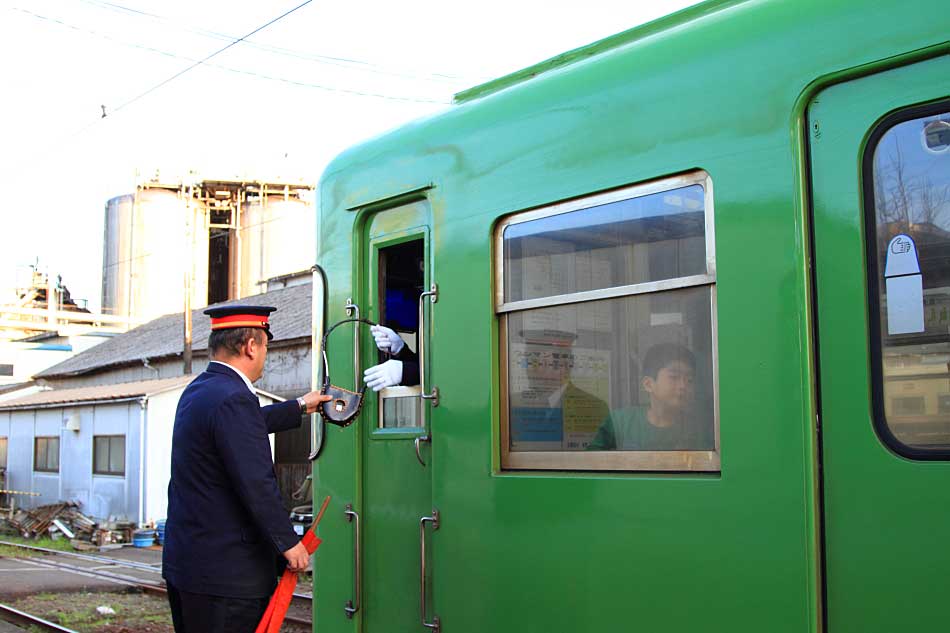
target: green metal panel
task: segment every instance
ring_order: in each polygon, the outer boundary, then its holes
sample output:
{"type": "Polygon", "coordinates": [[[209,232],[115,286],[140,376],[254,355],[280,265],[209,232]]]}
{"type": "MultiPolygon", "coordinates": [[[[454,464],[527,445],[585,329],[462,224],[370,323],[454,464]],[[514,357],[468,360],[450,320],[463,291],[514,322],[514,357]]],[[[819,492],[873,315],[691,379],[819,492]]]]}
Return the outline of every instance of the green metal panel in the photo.
{"type": "Polygon", "coordinates": [[[827,604],[829,631],[852,630],[865,632],[926,631],[945,629],[946,570],[950,568],[950,550],[945,543],[950,520],[950,463],[913,461],[889,451],[872,427],[869,344],[880,335],[869,330],[868,317],[866,250],[865,220],[862,163],[868,136],[879,120],[889,112],[950,95],[950,56],[943,56],[834,86],[818,94],[809,110],[814,192],[814,216],[824,474],[827,604]]]}
{"type": "MultiPolygon", "coordinates": [[[[408,631],[416,629],[419,622],[420,518],[432,514],[431,466],[423,467],[416,458],[413,441],[426,433],[425,429],[378,429],[380,398],[369,389],[366,398],[366,407],[357,430],[363,440],[363,489],[361,509],[364,521],[363,543],[364,559],[364,631],[408,631]]],[[[378,212],[367,222],[366,237],[368,259],[365,270],[367,292],[361,303],[368,319],[380,321],[379,290],[379,249],[413,239],[422,239],[428,253],[428,206],[421,201],[393,209],[378,212]]],[[[364,330],[364,368],[380,361],[371,336],[364,330]]]]}
{"type": "MultiPolygon", "coordinates": [[[[345,298],[365,296],[368,254],[363,223],[386,200],[426,188],[431,210],[431,279],[439,283],[440,301],[433,307],[431,376],[443,399],[431,413],[432,505],[441,511],[441,528],[431,536],[435,608],[447,633],[494,631],[817,631],[821,628],[810,300],[803,154],[801,146],[802,98],[824,78],[945,42],[950,26],[942,1],[767,1],[700,4],[657,28],[650,26],[547,69],[532,80],[491,87],[435,118],[414,123],[344,153],[327,169],[320,183],[320,255],[330,284],[329,322],[342,318],[345,298]],[[499,466],[497,320],[494,309],[492,229],[499,219],[513,212],[699,168],[708,172],[714,185],[722,474],[716,475],[502,471],[499,466]]],[[[364,502],[366,414],[355,429],[329,430],[327,447],[315,466],[317,497],[331,493],[335,500],[320,530],[325,542],[317,556],[315,630],[322,633],[371,632],[366,619],[346,620],[342,606],[352,593],[352,527],[343,520],[343,504],[364,502]]],[[[335,374],[352,375],[349,340],[329,344],[335,374]]],[[[417,588],[403,588],[403,602],[413,611],[417,588]]],[[[383,578],[372,581],[395,593],[401,589],[383,578]]]]}

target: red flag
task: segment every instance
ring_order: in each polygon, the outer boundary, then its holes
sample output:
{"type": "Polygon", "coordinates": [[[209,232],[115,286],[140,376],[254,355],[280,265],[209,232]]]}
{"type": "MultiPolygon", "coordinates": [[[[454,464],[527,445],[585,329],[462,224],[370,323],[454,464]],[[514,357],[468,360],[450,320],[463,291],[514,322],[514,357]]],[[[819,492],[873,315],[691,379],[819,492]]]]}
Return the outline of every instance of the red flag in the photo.
{"type": "MultiPolygon", "coordinates": [[[[256,629],[255,633],[278,633],[283,622],[293,596],[294,590],[298,581],[297,573],[289,570],[285,570],[276,590],[269,603],[260,623],[256,629]]],[[[301,541],[307,550],[309,554],[313,554],[322,542],[320,538],[316,536],[315,530],[325,511],[330,500],[329,495],[324,501],[320,510],[313,523],[305,533],[301,541]]]]}

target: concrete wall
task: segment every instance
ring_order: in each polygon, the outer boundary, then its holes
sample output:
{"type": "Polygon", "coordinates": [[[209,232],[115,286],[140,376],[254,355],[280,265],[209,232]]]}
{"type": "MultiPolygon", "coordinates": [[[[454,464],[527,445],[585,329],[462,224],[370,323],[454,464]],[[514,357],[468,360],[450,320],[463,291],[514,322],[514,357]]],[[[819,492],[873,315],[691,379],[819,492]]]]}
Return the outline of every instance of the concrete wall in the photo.
{"type": "MultiPolygon", "coordinates": [[[[176,409],[183,389],[178,389],[149,397],[147,406],[146,433],[146,446],[145,469],[147,476],[145,482],[144,522],[151,522],[167,517],[167,493],[170,477],[172,434],[176,409]]],[[[259,400],[262,406],[274,403],[272,399],[259,395],[259,400]]],[[[274,435],[269,436],[273,455],[274,435]]]]}
{"type": "Polygon", "coordinates": [[[33,375],[107,340],[112,335],[88,334],[89,335],[60,336],[40,341],[27,342],[21,341],[0,341],[0,363],[13,365],[13,376],[0,376],[0,385],[20,383],[31,380],[33,375]]]}
{"type": "Polygon", "coordinates": [[[146,467],[144,521],[149,522],[165,518],[167,514],[167,491],[170,478],[172,434],[176,409],[183,390],[175,390],[152,396],[148,399],[146,427],[146,443],[148,447],[146,454],[146,467]]]}

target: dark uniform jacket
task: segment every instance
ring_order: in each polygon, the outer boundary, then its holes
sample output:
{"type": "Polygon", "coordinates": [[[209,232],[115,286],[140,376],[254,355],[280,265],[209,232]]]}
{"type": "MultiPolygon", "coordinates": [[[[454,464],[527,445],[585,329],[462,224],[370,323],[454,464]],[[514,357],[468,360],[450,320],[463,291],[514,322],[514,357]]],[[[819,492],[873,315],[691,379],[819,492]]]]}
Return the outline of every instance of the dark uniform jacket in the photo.
{"type": "Polygon", "coordinates": [[[392,356],[392,358],[403,362],[403,371],[401,385],[410,386],[419,385],[419,366],[417,354],[409,349],[408,345],[404,345],[398,354],[392,356]]]}
{"type": "Polygon", "coordinates": [[[285,563],[281,554],[299,542],[283,506],[273,467],[268,434],[297,427],[303,419],[296,400],[263,407],[238,374],[226,366],[213,362],[184,391],[179,402],[174,423],[166,532],[163,556],[163,575],[167,582],[178,589],[196,593],[243,598],[265,597],[273,593],[280,564],[285,563]]]}

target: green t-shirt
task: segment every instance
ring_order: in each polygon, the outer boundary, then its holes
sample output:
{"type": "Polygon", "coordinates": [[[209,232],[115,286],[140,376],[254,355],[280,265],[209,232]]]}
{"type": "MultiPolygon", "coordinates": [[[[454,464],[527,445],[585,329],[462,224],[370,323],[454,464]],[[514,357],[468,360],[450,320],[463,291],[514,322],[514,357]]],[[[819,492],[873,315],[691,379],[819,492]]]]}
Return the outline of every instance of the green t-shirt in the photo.
{"type": "Polygon", "coordinates": [[[668,451],[677,450],[713,450],[714,444],[712,423],[702,423],[698,420],[686,421],[666,427],[657,427],[650,423],[647,417],[647,408],[639,406],[615,410],[601,425],[586,450],[668,451]]]}

